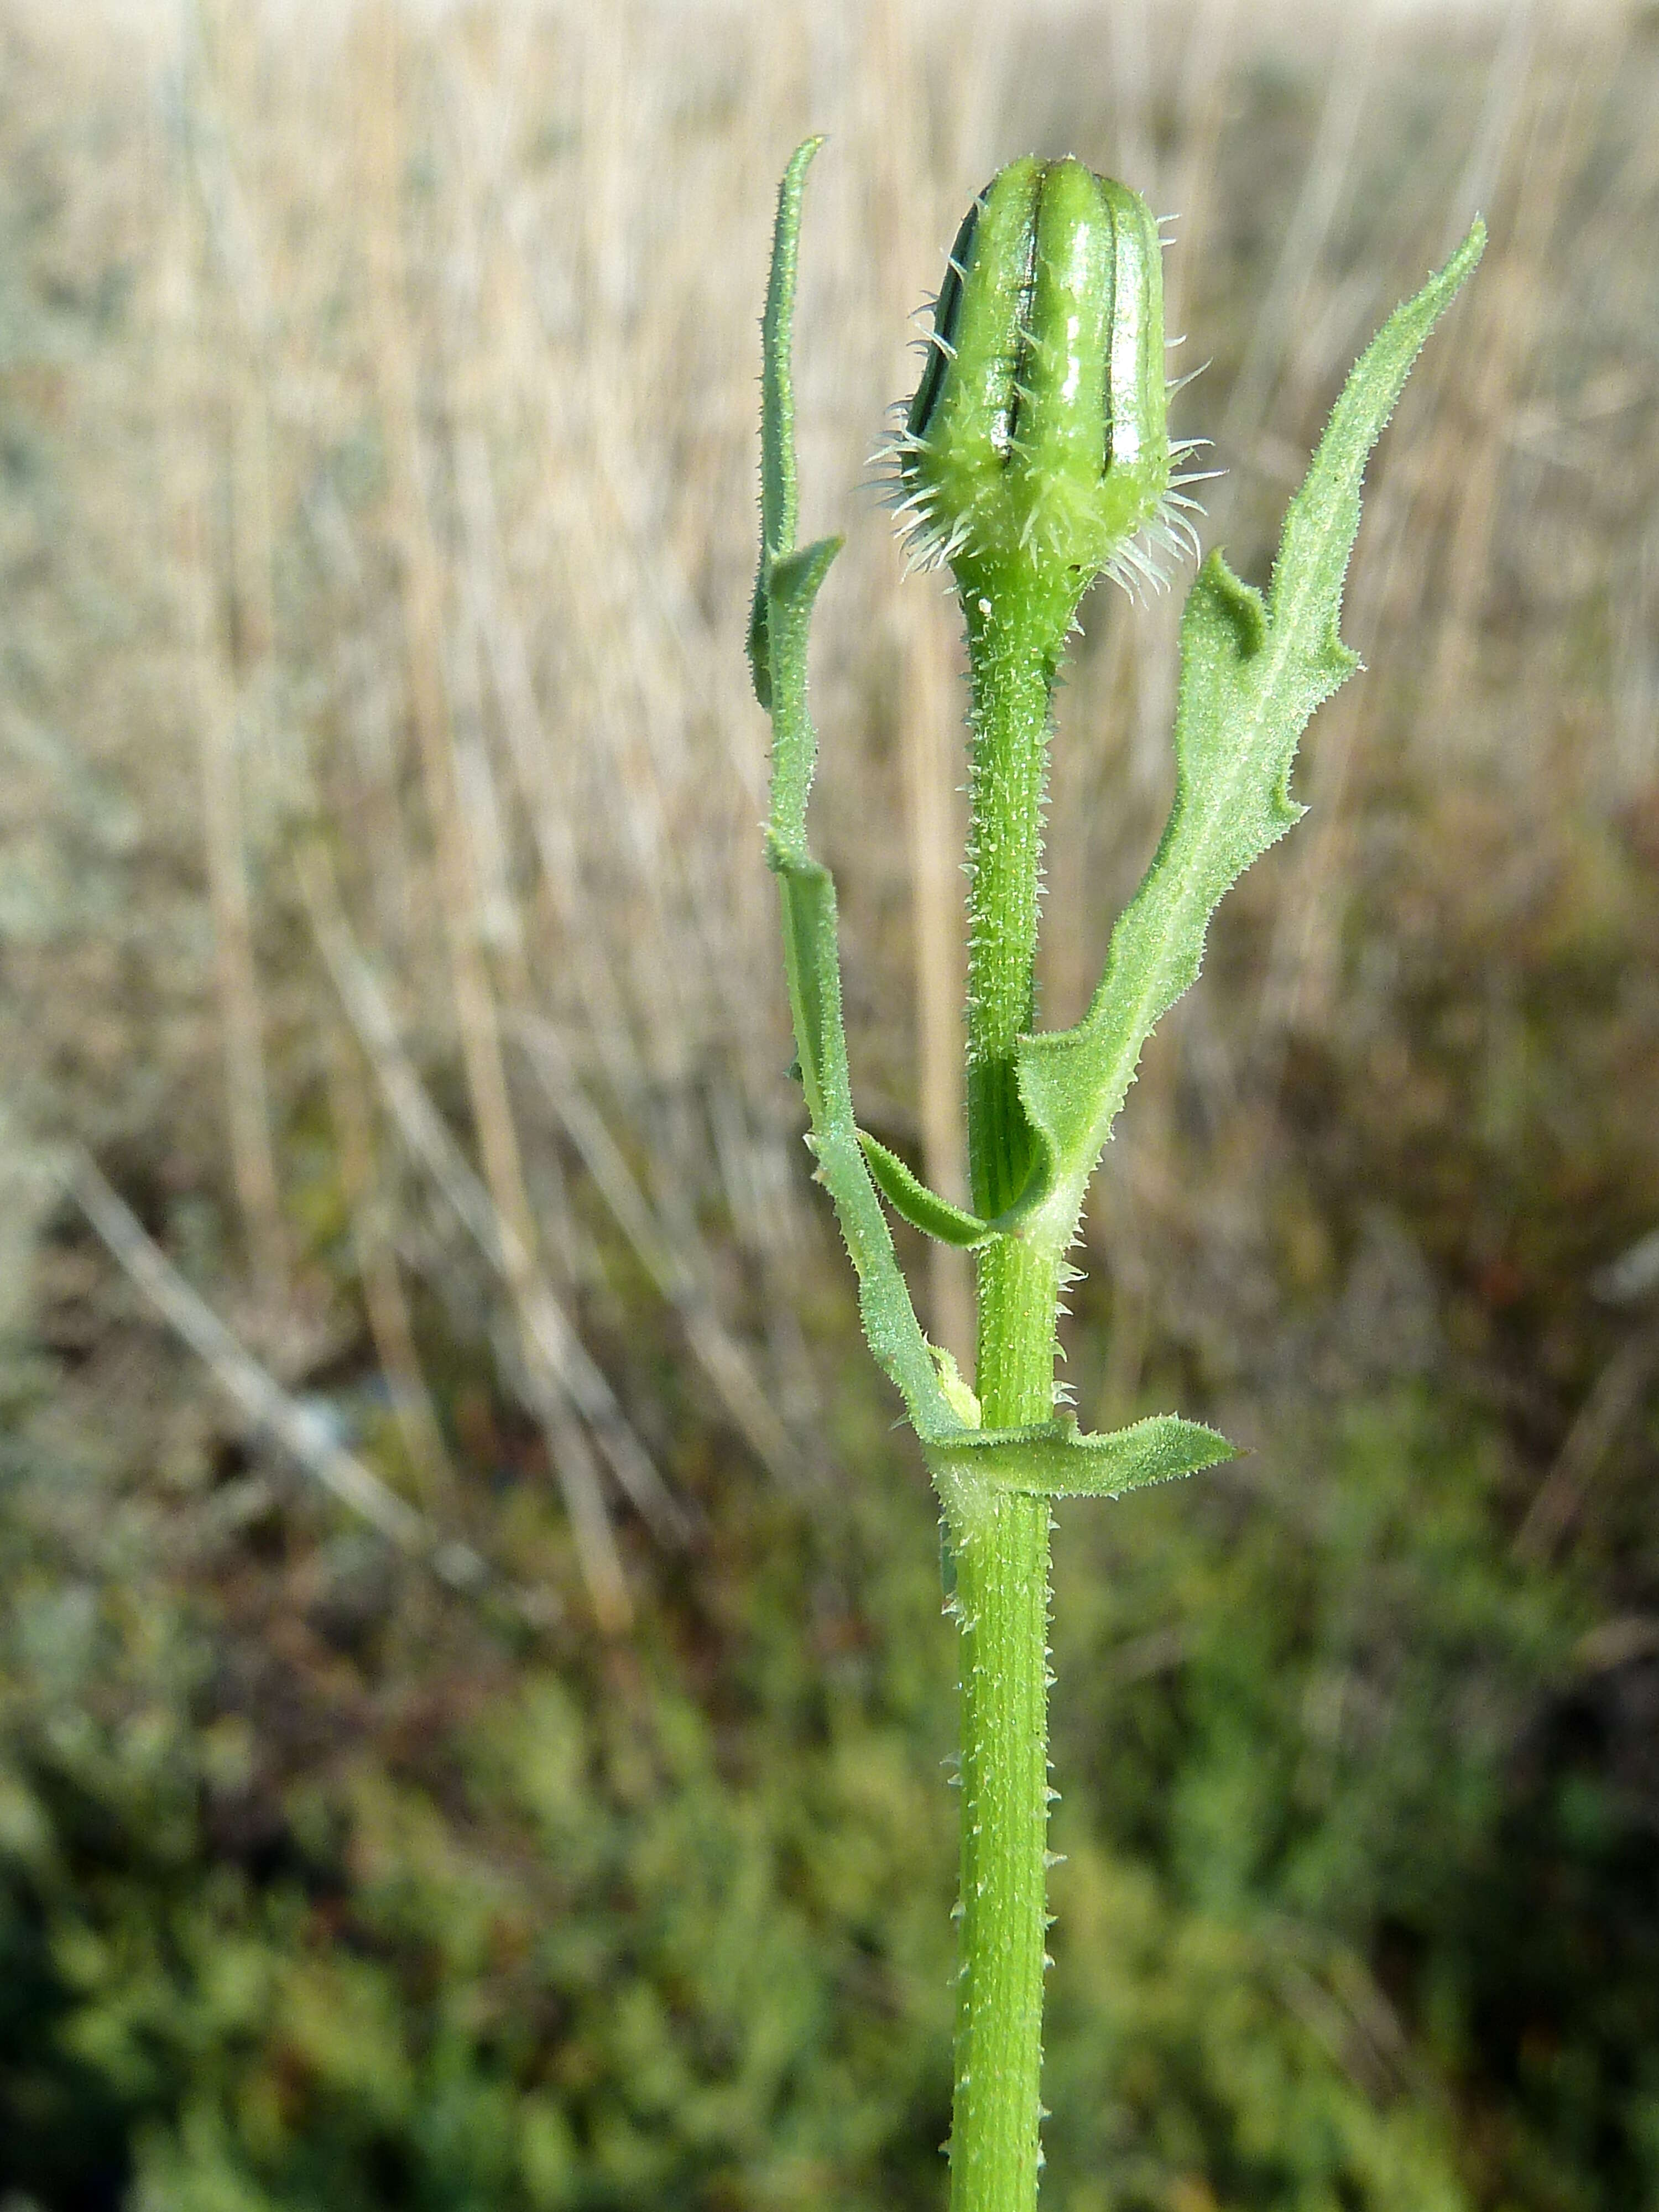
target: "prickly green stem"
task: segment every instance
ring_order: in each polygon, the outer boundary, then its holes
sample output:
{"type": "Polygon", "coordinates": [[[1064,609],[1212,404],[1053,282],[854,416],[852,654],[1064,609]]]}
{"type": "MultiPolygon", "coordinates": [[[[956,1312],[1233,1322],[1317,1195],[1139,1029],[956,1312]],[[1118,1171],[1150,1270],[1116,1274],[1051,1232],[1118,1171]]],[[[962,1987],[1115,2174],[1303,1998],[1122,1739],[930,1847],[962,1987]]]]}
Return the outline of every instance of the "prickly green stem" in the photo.
{"type": "Polygon", "coordinates": [[[1020,2212],[1036,2203],[1039,2163],[1041,2037],[1047,1919],[1045,1883],[1048,1803],[1047,1670],[1050,1506],[1046,1499],[1003,1494],[956,1548],[956,1598],[961,1646],[962,1805],[960,1934],[951,2172],[951,2212],[1020,2212]]]}
{"type": "Polygon", "coordinates": [[[975,1385],[986,1427],[997,1430],[1033,1427],[1052,1419],[1060,1255],[1033,1240],[1000,1237],[978,1255],[979,1322],[975,1385]]]}
{"type": "Polygon", "coordinates": [[[1034,971],[1039,921],[1039,890],[1053,686],[1067,607],[1056,629],[1049,609],[1019,606],[1014,620],[1002,596],[963,594],[973,694],[969,778],[967,1082],[970,1187],[975,1212],[990,1218],[1006,1212],[1020,1197],[1032,1168],[1032,1150],[1018,1091],[1016,1046],[1035,1026],[1034,971]]]}
{"type": "MultiPolygon", "coordinates": [[[[1014,164],[988,187],[952,258],[951,351],[932,362],[908,418],[902,467],[927,492],[930,519],[956,574],[967,634],[972,702],[969,790],[968,1134],[974,1207],[994,1220],[1018,1205],[1040,1162],[1018,1087],[1018,1045],[1035,1028],[1035,967],[1053,690],[1080,593],[1160,504],[1170,475],[1162,366],[1161,276],[1155,228],[1139,201],[1073,162],[1014,164]]],[[[1027,2212],[1037,2188],[1048,1811],[1047,1710],[1048,1511],[1042,1500],[1000,1497],[964,1535],[956,1555],[962,1652],[962,1939],[951,2160],[952,2212],[1027,2212]]],[[[1031,1233],[999,1237],[979,1250],[976,1389],[988,1425],[1030,1427],[1051,1420],[1060,1256],[1071,1230],[1034,1223],[1031,1233]]]]}
{"type": "MultiPolygon", "coordinates": [[[[960,1637],[961,1825],[960,1948],[951,2167],[951,2212],[1021,2212],[1036,2203],[1038,2169],[1048,1790],[1047,1704],[1050,1505],[1047,1498],[1003,1494],[961,1530],[956,1550],[956,1605],[960,1637]]],[[[1030,1427],[1051,1419],[1060,1256],[1005,1237],[980,1253],[977,1384],[986,1422],[1000,1428],[1030,1427]]]]}

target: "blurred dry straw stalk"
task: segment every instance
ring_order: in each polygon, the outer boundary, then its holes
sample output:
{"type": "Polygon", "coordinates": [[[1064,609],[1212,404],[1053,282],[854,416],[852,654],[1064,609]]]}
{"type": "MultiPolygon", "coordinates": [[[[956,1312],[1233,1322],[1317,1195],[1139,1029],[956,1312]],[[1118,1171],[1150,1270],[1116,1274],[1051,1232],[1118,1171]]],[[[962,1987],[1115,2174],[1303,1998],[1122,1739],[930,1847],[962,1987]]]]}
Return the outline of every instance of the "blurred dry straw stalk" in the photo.
{"type": "MultiPolygon", "coordinates": [[[[1242,1253],[1261,1233],[1245,1173],[1201,1199],[1181,1149],[1195,1116],[1233,1162],[1267,1146],[1286,1041],[1303,1030],[1385,1028],[1389,979],[1346,969],[1346,923],[1388,842],[1376,793],[1495,792],[1522,821],[1573,806],[1612,823],[1652,792],[1659,530],[1653,498],[1655,51],[1648,18],[1516,7],[1430,20],[1388,6],[1246,11],[1230,2],[769,9],[550,5],[48,10],[11,0],[0,11],[0,428],[19,454],[0,501],[9,981],[0,1075],[41,1138],[70,1128],[156,1201],[223,1175],[238,1231],[212,1291],[262,1356],[297,1379],[339,1343],[338,1297],[317,1269],[316,1157],[332,1161],[368,1350],[398,1413],[386,1471],[431,1508],[475,1518],[434,1401],[434,1329],[482,1349],[542,1437],[596,1613],[619,1626],[631,1602],[619,1514],[673,1544],[696,1519],[658,1464],[662,1425],[592,1352],[589,1316],[616,1310],[618,1252],[661,1305],[717,1416],[781,1485],[809,1495],[825,1457],[801,1261],[825,1231],[805,1188],[757,828],[766,760],[738,647],[750,561],[757,292],[774,172],[806,128],[830,131],[801,308],[805,483],[850,481],[910,374],[901,337],[954,210],[1012,152],[1068,147],[1182,217],[1168,266],[1173,319],[1215,363],[1182,402],[1182,427],[1218,438],[1213,522],[1245,570],[1357,340],[1480,204],[1494,236],[1478,300],[1408,397],[1381,460],[1352,586],[1352,634],[1383,671],[1316,729],[1304,779],[1316,830],[1250,885],[1218,945],[1218,979],[1166,1027],[1094,1212],[1115,1287],[1107,1419],[1135,1400],[1148,1322],[1148,1239],[1202,1201],[1242,1253]],[[1257,951],[1230,979],[1227,931],[1257,951]]],[[[854,1051],[878,1131],[959,1190],[957,646],[943,597],[898,569],[874,501],[811,524],[852,527],[821,670],[823,843],[847,890],[854,1051]],[[864,948],[879,935],[910,943],[915,991],[880,997],[864,948]],[[850,752],[891,804],[852,819],[850,752]]],[[[1101,598],[1062,713],[1045,969],[1049,1012],[1068,1019],[1163,810],[1173,603],[1136,618],[1101,598]]],[[[927,1285],[935,1329],[963,1345],[966,1285],[947,1255],[927,1285]]],[[[1521,852],[1489,896],[1525,901],[1521,852]]]]}

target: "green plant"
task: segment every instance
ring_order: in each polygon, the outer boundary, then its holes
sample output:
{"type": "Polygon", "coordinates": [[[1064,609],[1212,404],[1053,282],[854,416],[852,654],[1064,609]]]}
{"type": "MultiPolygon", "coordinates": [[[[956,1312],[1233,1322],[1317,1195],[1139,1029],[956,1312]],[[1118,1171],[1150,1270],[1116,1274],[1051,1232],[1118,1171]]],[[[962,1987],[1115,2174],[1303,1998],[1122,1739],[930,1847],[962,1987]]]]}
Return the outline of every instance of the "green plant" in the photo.
{"type": "Polygon", "coordinates": [[[1154,1024],[1198,975],[1209,917],[1238,875],[1298,818],[1287,786],[1297,743],[1312,713],[1358,665],[1338,633],[1342,586],[1358,523],[1362,473],[1419,348],[1483,249],[1479,222],[1445,267],[1387,321],[1352,374],[1287,519],[1265,598],[1210,555],[1189,592],[1182,623],[1175,799],[1158,853],[1113,933],[1104,975],[1084,1019],[1063,1033],[1035,1030],[1034,964],[1051,696],[1081,597],[1099,574],[1153,576],[1139,534],[1181,532],[1180,481],[1166,424],[1158,235],[1141,200],[1073,162],[1015,162],[986,188],[960,230],[937,304],[928,361],[895,450],[899,498],[923,556],[951,565],[964,614],[970,669],[968,1113],[973,1212],[944,1200],[856,1126],[842,1029],[835,886],[807,848],[806,810],[817,743],[805,704],[809,623],[840,539],[798,545],[791,339],[802,193],[816,139],[796,150],[781,188],[763,332],[760,559],[748,641],[757,695],[775,729],[768,860],[781,883],[786,969],[811,1146],[855,1267],[866,1340],[901,1395],[940,1498],[951,1605],[962,1636],[961,1942],[951,2160],[955,2212],[1025,2212],[1037,2195],[1048,1818],[1047,1697],[1050,1503],[1061,1496],[1111,1497],[1218,1463],[1234,1449],[1212,1431],[1170,1415],[1093,1436],[1056,1412],[1054,1378],[1060,1296],[1088,1183],[1154,1024]],[[918,1323],[882,1208],[883,1198],[916,1228],[977,1254],[978,1349],[972,1390],[918,1323]]]}

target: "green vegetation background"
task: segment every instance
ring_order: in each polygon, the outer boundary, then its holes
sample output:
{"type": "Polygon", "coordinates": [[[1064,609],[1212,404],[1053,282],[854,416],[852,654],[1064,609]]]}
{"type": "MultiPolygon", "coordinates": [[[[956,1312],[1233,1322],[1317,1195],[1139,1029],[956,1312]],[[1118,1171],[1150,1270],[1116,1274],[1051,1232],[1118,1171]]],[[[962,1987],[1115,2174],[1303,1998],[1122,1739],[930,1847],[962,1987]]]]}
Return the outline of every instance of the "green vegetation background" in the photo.
{"type": "MultiPolygon", "coordinates": [[[[4,2212],[776,2212],[937,2204],[946,2126],[954,1803],[952,1636],[940,1615],[934,1515],[913,1454],[868,1369],[827,1223],[805,1197],[759,892],[691,872],[756,1035],[741,1049],[678,1001],[679,1074],[629,1095],[612,1065],[581,1060],[632,1172],[647,1186],[662,1132],[702,1113],[716,1140],[675,1158],[723,1324],[755,1363],[793,1439],[797,1480],[770,1474],[688,1351],[686,1312],[659,1294],[586,1172],[592,1159],[522,1083],[514,1091],[547,1262],[585,1340],[696,1528],[678,1548],[616,1509],[635,1618],[624,1633],[593,1628],[536,1424],[477,1265],[387,1170],[416,1340],[458,1498],[434,1505],[393,1419],[364,1289],[363,1206],[325,1040],[331,1000],[291,885],[295,825],[247,770],[252,940],[279,1195],[280,1298],[250,1289],[250,1206],[222,1102],[228,981],[214,951],[194,720],[264,665],[240,597],[240,263],[218,161],[298,264],[306,136],[349,38],[303,67],[208,9],[178,55],[0,9],[0,2205],[4,2212]],[[91,1145],[149,1231],[290,1389],[540,1606],[444,1589],[322,1502],[216,1395],[63,1196],[55,1164],[91,1145]],[[737,1097],[799,1184],[781,1256],[746,1223],[720,1114],[737,1097]],[[168,501],[200,444],[228,483],[199,546],[168,501]],[[197,271],[188,376],[157,263],[197,271]]],[[[1216,11],[1060,13],[978,66],[997,125],[1169,170],[1194,145],[1218,181],[1185,214],[1211,241],[1188,274],[1195,428],[1232,423],[1226,524],[1240,566],[1304,449],[1353,331],[1412,282],[1478,191],[1494,246],[1443,368],[1399,420],[1355,580],[1371,671],[1310,756],[1314,817],[1238,896],[1194,1008],[1167,1024],[1126,1114],[1076,1305],[1067,1375],[1091,1412],[1101,1402],[1214,1419],[1256,1448],[1239,1466],[1115,1509],[1063,1510],[1056,1546],[1054,1966],[1044,2200],[1066,2212],[1653,2212],[1659,2206],[1659,45],[1650,17],[1297,40],[1294,29],[1206,58],[1216,11]],[[1307,228],[1325,258],[1266,370],[1249,306],[1307,228]]],[[[711,788],[728,759],[752,462],[744,415],[773,172],[862,34],[803,16],[817,92],[792,74],[789,24],[557,16],[520,49],[483,11],[390,38],[405,73],[420,404],[435,447],[477,357],[501,357],[445,301],[446,88],[507,81],[539,220],[595,196],[573,162],[647,67],[643,131],[664,132],[719,258],[678,264],[678,308],[627,278],[567,360],[616,344],[595,374],[635,465],[671,472],[652,526],[691,580],[677,619],[709,639],[704,719],[677,731],[711,788]]],[[[406,854],[378,844],[348,742],[341,643],[381,633],[400,590],[376,532],[392,497],[349,291],[320,280],[291,310],[318,354],[272,369],[277,672],[260,695],[310,733],[329,839],[366,932],[394,859],[414,870],[416,921],[385,924],[421,1066],[460,1142],[472,1144],[453,1024],[417,987],[437,890],[416,829],[406,854]],[[307,537],[340,515],[368,550],[345,594],[307,537]]],[[[828,839],[848,880],[855,1057],[890,1141],[927,1141],[901,815],[908,633],[848,628],[825,672],[828,839]],[[838,718],[870,781],[837,779],[838,718]]],[[[1155,819],[1164,629],[1137,647],[1125,611],[1103,609],[1062,710],[1100,825],[1073,834],[1058,799],[1051,928],[1063,896],[1107,919],[1155,819]]],[[[928,10],[910,23],[908,80],[874,19],[826,168],[891,149],[896,101],[951,110],[955,46],[928,10]]],[[[826,354],[857,290],[860,228],[807,307],[812,499],[890,392],[826,354]]],[[[636,715],[656,697],[626,627],[538,675],[573,757],[625,662],[636,715]]],[[[562,1017],[557,914],[523,892],[538,1003],[562,1017]]],[[[586,558],[628,525],[629,501],[574,500],[586,558]]],[[[556,630],[562,587],[532,538],[521,588],[556,630]]]]}

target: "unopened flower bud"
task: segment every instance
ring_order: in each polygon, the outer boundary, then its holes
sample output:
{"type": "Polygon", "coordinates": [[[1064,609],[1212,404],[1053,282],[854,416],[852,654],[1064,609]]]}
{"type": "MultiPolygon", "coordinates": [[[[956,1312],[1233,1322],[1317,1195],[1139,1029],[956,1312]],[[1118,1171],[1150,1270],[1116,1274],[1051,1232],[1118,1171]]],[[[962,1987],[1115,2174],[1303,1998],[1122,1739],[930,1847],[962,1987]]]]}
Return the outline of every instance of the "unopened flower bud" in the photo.
{"type": "Polygon", "coordinates": [[[925,369],[895,446],[898,509],[920,559],[948,562],[965,592],[1030,587],[1071,607],[1103,569],[1129,583],[1157,578],[1152,556],[1134,541],[1147,530],[1173,544],[1189,530],[1176,509],[1191,504],[1172,491],[1172,453],[1167,425],[1160,240],[1155,219],[1137,193],[1070,159],[1045,162],[1029,156],[1004,167],[973,204],[958,233],[935,308],[925,369]]]}

